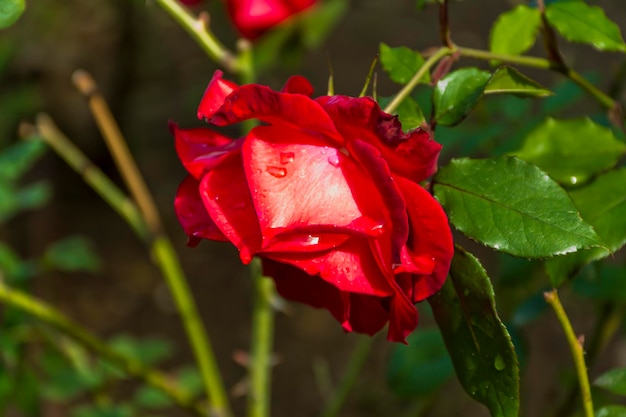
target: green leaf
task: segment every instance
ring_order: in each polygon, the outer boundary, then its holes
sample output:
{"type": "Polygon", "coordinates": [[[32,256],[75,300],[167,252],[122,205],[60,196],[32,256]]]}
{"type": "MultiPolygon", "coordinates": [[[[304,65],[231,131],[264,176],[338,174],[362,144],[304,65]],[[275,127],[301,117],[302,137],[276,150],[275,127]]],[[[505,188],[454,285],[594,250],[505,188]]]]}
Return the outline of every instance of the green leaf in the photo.
{"type": "Polygon", "coordinates": [[[535,42],[541,21],[541,16],[540,11],[536,8],[531,8],[525,5],[518,5],[517,7],[500,15],[494,24],[491,31],[490,38],[490,50],[495,53],[518,55],[523,53],[530,49],[535,42]]]}
{"type": "Polygon", "coordinates": [[[603,407],[596,411],[595,417],[626,417],[626,407],[619,405],[612,405],[603,407]]]}
{"type": "Polygon", "coordinates": [[[626,167],[608,173],[597,178],[594,182],[587,186],[570,192],[570,196],[578,208],[583,219],[593,226],[603,243],[601,247],[590,248],[576,253],[546,261],[546,269],[552,284],[555,288],[576,273],[580,267],[595,260],[601,259],[613,253],[626,244],[626,167]]]}
{"type": "Polygon", "coordinates": [[[597,49],[604,51],[619,51],[626,52],[626,47],[618,26],[612,21],[605,16],[604,12],[600,7],[587,5],[584,1],[569,1],[553,3],[547,6],[545,14],[547,19],[554,28],[566,39],[573,42],[578,42],[592,45],[597,49]]]}
{"type": "Polygon", "coordinates": [[[615,394],[622,395],[626,395],[626,368],[616,368],[618,369],[613,369],[603,374],[594,381],[594,385],[598,386],[611,392],[615,394]]]}
{"type": "Polygon", "coordinates": [[[460,69],[450,73],[438,81],[433,94],[434,116],[437,123],[446,126],[452,126],[461,122],[474,107],[482,96],[485,88],[491,76],[490,73],[476,68],[469,67],[460,69]]]}
{"type": "Polygon", "coordinates": [[[536,128],[527,136],[521,149],[513,154],[522,159],[535,164],[560,183],[573,184],[584,182],[600,172],[616,165],[620,157],[626,154],[626,145],[615,138],[611,129],[599,125],[586,118],[581,118],[569,120],[557,120],[548,117],[543,123],[536,128]]]}
{"type": "Polygon", "coordinates": [[[465,158],[454,160],[447,166],[442,168],[434,179],[434,193],[445,209],[453,225],[469,237],[499,251],[520,257],[539,258],[568,253],[584,248],[601,244],[593,229],[580,218],[576,208],[565,191],[537,167],[514,157],[503,157],[495,159],[474,160],[465,158]]]}
{"type": "Polygon", "coordinates": [[[46,148],[45,142],[38,140],[28,140],[18,142],[3,151],[0,155],[0,180],[9,181],[13,181],[24,175],[41,156],[46,148]]]}
{"type": "MultiPolygon", "coordinates": [[[[424,60],[419,53],[403,46],[393,48],[382,42],[379,47],[380,60],[384,70],[394,82],[404,85],[410,80],[424,63],[424,60]]],[[[426,73],[419,82],[430,83],[430,74],[426,73]]]]}
{"type": "Polygon", "coordinates": [[[125,405],[103,404],[101,405],[85,405],[74,407],[70,413],[70,417],[132,417],[136,415],[131,408],[125,405]]]}
{"type": "Polygon", "coordinates": [[[157,338],[150,338],[138,339],[125,335],[118,335],[110,342],[113,349],[132,358],[141,362],[146,365],[153,365],[170,356],[173,349],[171,344],[168,340],[157,338]]]}
{"type": "Polygon", "coordinates": [[[89,239],[79,236],[73,236],[56,242],[47,249],[42,259],[43,264],[48,268],[74,272],[80,271],[97,272],[100,267],[100,260],[93,249],[93,245],[89,239]]]}
{"type": "Polygon", "coordinates": [[[502,66],[492,75],[484,91],[485,94],[512,94],[519,97],[543,97],[553,95],[552,92],[533,80],[527,77],[512,67],[506,66],[502,66]]]}
{"type": "Polygon", "coordinates": [[[497,314],[493,289],[486,272],[478,260],[474,256],[457,246],[448,279],[439,293],[429,299],[437,323],[440,329],[449,352],[459,380],[467,393],[475,399],[488,407],[493,417],[517,417],[519,409],[519,368],[517,358],[509,334],[497,314]]]}
{"type": "Polygon", "coordinates": [[[388,383],[392,391],[400,397],[412,397],[428,394],[440,388],[449,378],[453,372],[452,363],[446,349],[440,331],[436,329],[419,329],[408,337],[408,345],[397,345],[393,348],[387,374],[388,383]]]}
{"type": "Polygon", "coordinates": [[[24,11],[26,7],[25,0],[2,0],[0,3],[0,29],[4,29],[12,25],[17,21],[24,11]]]}

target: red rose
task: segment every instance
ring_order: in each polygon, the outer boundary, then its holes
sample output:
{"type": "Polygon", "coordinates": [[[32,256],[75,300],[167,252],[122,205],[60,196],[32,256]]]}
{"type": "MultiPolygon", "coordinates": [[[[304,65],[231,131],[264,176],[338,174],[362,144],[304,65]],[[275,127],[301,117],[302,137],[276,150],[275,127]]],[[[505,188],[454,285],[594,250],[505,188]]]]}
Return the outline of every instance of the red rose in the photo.
{"type": "Polygon", "coordinates": [[[417,311],[413,304],[432,295],[440,289],[448,272],[453,252],[452,239],[446,216],[439,204],[419,183],[434,173],[440,146],[423,130],[403,133],[397,118],[381,111],[377,103],[368,97],[325,96],[311,99],[312,87],[305,78],[294,76],[279,93],[257,84],[239,86],[222,78],[222,72],[216,71],[199,106],[198,117],[215,126],[226,126],[251,118],[259,119],[264,125],[253,128],[245,137],[233,140],[208,128],[182,129],[172,125],[179,157],[190,175],[180,185],[175,202],[177,215],[193,246],[201,239],[229,241],[239,249],[242,261],[247,264],[255,254],[263,258],[264,272],[275,279],[278,292],[286,298],[329,310],[346,330],[375,334],[389,321],[388,340],[401,341],[417,326],[417,311]]]}
{"type": "Polygon", "coordinates": [[[190,5],[191,6],[199,4],[203,0],[178,0],[182,3],[186,5],[190,5]]]}
{"type": "Polygon", "coordinates": [[[239,32],[246,38],[252,40],[256,39],[266,31],[271,28],[282,22],[291,16],[304,10],[313,5],[316,0],[226,0],[227,8],[231,18],[239,32]]]}

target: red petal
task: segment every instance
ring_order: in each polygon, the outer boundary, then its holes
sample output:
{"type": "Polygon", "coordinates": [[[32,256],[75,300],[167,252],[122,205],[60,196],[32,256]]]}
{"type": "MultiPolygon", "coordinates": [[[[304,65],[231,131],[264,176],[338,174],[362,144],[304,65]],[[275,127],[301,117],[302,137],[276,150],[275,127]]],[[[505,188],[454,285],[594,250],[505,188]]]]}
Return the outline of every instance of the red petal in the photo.
{"type": "Polygon", "coordinates": [[[416,274],[412,275],[413,281],[413,293],[412,298],[414,302],[423,300],[435,294],[442,286],[449,271],[450,265],[454,252],[453,242],[451,232],[446,215],[439,203],[424,189],[418,185],[402,178],[397,178],[398,184],[403,193],[406,202],[411,227],[411,231],[407,245],[410,253],[415,263],[419,263],[431,261],[434,265],[432,273],[420,275],[416,274]]]}
{"type": "Polygon", "coordinates": [[[281,93],[272,90],[268,87],[254,84],[250,84],[241,87],[234,91],[226,98],[222,107],[212,117],[209,122],[219,126],[228,125],[252,118],[274,125],[286,126],[312,132],[321,138],[326,137],[328,141],[332,141],[342,147],[343,139],[338,134],[331,119],[321,106],[307,96],[300,94],[281,93]]]}
{"type": "Polygon", "coordinates": [[[417,327],[418,321],[418,315],[417,310],[415,307],[404,293],[398,289],[398,291],[392,300],[390,311],[389,325],[387,337],[387,340],[392,341],[401,342],[406,344],[406,337],[417,327]]]}
{"type": "Polygon", "coordinates": [[[302,94],[309,97],[313,94],[314,90],[310,83],[305,77],[296,75],[289,78],[284,86],[280,91],[284,93],[297,94],[302,94]]]}
{"type": "Polygon", "coordinates": [[[175,146],[179,157],[184,166],[191,175],[199,179],[208,171],[216,166],[225,156],[231,152],[239,150],[242,144],[240,140],[233,140],[210,129],[206,128],[202,128],[180,129],[176,123],[170,123],[170,129],[175,137],[175,146]]]}
{"type": "Polygon", "coordinates": [[[377,148],[385,159],[394,174],[401,175],[415,182],[419,182],[431,176],[435,171],[441,145],[432,140],[427,132],[419,129],[406,134],[402,130],[401,126],[396,117],[383,112],[375,101],[368,97],[355,98],[344,96],[326,96],[315,99],[328,113],[334,122],[337,129],[347,140],[357,138],[367,142],[377,148]]]}
{"type": "Polygon", "coordinates": [[[287,253],[266,253],[264,256],[283,263],[288,263],[301,269],[310,275],[318,275],[324,280],[343,291],[380,296],[388,296],[394,294],[395,284],[391,282],[380,269],[370,250],[368,239],[360,238],[352,238],[336,248],[322,253],[301,253],[297,252],[287,253]]]}
{"type": "Polygon", "coordinates": [[[270,260],[264,258],[263,263],[264,275],[272,277],[276,284],[277,292],[283,297],[289,300],[304,303],[316,308],[324,308],[330,312],[344,327],[349,332],[351,329],[348,323],[349,305],[349,295],[340,291],[335,287],[321,279],[307,274],[301,270],[297,268],[270,260]]]}
{"type": "Polygon", "coordinates": [[[283,21],[292,15],[305,9],[313,4],[316,0],[227,0],[228,10],[235,25],[242,35],[248,39],[253,40],[260,36],[267,30],[283,21]]]}
{"type": "Polygon", "coordinates": [[[200,238],[214,240],[227,241],[227,239],[209,216],[199,194],[199,181],[188,175],[178,188],[176,197],[174,203],[175,212],[185,232],[190,238],[189,245],[194,246],[198,243],[200,238]]]}
{"type": "Polygon", "coordinates": [[[222,79],[223,72],[219,70],[216,70],[201,100],[197,114],[199,119],[204,120],[211,118],[216,111],[222,106],[226,97],[238,88],[237,84],[227,80],[222,79]]]}
{"type": "MultiPolygon", "coordinates": [[[[356,163],[339,150],[328,146],[322,141],[299,130],[284,127],[262,126],[254,129],[249,135],[242,150],[248,182],[259,219],[259,224],[264,237],[263,250],[272,250],[271,246],[276,237],[282,233],[288,237],[297,232],[305,238],[307,234],[315,237],[333,231],[338,234],[378,235],[386,220],[386,214],[382,200],[374,184],[356,163]]],[[[298,247],[306,246],[300,243],[298,247]]]]}
{"type": "Polygon", "coordinates": [[[360,294],[351,293],[350,296],[350,304],[349,321],[353,331],[367,334],[372,336],[382,329],[389,319],[389,313],[385,305],[389,305],[389,298],[383,298],[360,294]]]}
{"type": "Polygon", "coordinates": [[[249,263],[253,255],[260,250],[261,242],[261,236],[255,212],[250,196],[242,164],[240,153],[231,153],[222,163],[204,177],[200,184],[200,195],[209,214],[225,236],[239,249],[242,262],[249,263]]]}

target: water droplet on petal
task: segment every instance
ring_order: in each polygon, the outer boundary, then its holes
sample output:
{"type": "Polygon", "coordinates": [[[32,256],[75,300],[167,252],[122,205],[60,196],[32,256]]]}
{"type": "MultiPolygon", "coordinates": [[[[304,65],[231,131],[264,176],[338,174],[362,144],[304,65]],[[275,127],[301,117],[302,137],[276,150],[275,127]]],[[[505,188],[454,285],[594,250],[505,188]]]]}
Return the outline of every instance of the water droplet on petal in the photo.
{"type": "Polygon", "coordinates": [[[494,365],[495,369],[499,371],[503,371],[506,367],[506,365],[503,357],[499,354],[495,357],[494,361],[494,365]]]}
{"type": "Polygon", "coordinates": [[[285,164],[287,164],[293,162],[295,156],[293,152],[281,152],[280,155],[280,163],[284,165],[285,164]]]}
{"type": "Polygon", "coordinates": [[[374,226],[370,229],[370,232],[375,236],[379,236],[383,234],[384,232],[384,226],[383,224],[379,224],[374,226]]]}
{"type": "Polygon", "coordinates": [[[339,167],[340,163],[339,156],[335,154],[328,157],[328,162],[332,165],[336,167],[339,167]]]}
{"type": "Polygon", "coordinates": [[[286,176],[287,172],[288,171],[284,168],[273,166],[266,166],[266,171],[271,175],[277,178],[282,178],[286,176]]]}
{"type": "Polygon", "coordinates": [[[319,236],[308,235],[303,243],[306,245],[311,246],[319,244],[320,238],[319,236]]]}

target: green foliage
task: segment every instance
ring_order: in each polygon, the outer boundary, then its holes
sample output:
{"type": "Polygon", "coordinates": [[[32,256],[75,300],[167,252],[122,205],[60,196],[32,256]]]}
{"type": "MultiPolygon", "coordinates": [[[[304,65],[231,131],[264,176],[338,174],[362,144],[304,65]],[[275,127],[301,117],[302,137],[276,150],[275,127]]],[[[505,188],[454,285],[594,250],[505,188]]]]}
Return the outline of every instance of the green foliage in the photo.
{"type": "Polygon", "coordinates": [[[498,317],[496,309],[494,292],[486,272],[478,260],[474,256],[457,246],[448,279],[439,293],[429,299],[435,318],[443,336],[459,380],[468,394],[488,407],[493,417],[517,417],[519,409],[519,369],[516,354],[507,330],[498,317]]]}
{"type": "Polygon", "coordinates": [[[611,129],[599,125],[586,118],[567,120],[558,120],[548,117],[544,122],[527,135],[521,149],[513,154],[524,160],[535,164],[560,183],[573,185],[586,182],[593,176],[616,165],[619,159],[626,154],[626,145],[616,139],[611,129]]]}
{"type": "Polygon", "coordinates": [[[626,168],[622,168],[600,176],[590,184],[582,188],[571,191],[570,196],[578,208],[583,219],[593,226],[603,243],[601,246],[584,250],[573,254],[548,260],[545,265],[553,287],[558,287],[568,278],[572,276],[583,266],[592,261],[604,258],[621,248],[626,242],[626,168]]]}
{"type": "Polygon", "coordinates": [[[393,348],[387,374],[388,383],[392,391],[400,397],[413,397],[428,394],[440,388],[453,374],[453,367],[442,337],[440,331],[436,329],[419,329],[407,338],[408,346],[398,344],[393,348]]]}
{"type": "Polygon", "coordinates": [[[493,25],[490,36],[490,50],[495,53],[519,55],[522,54],[531,48],[535,42],[541,22],[541,15],[538,9],[529,7],[525,5],[520,4],[513,9],[502,14],[499,17],[493,25]]]}
{"type": "Polygon", "coordinates": [[[519,97],[543,97],[552,95],[553,93],[535,81],[527,77],[517,70],[508,66],[502,66],[495,71],[484,90],[484,94],[512,94],[519,97]]]}
{"type": "Polygon", "coordinates": [[[583,43],[591,45],[597,49],[604,51],[617,51],[626,52],[626,47],[619,28],[615,23],[608,19],[600,7],[587,5],[583,0],[574,0],[572,1],[556,2],[546,7],[546,18],[555,29],[566,39],[570,41],[583,43]]]}
{"type": "Polygon", "coordinates": [[[0,3],[0,29],[6,28],[12,25],[17,21],[24,11],[26,6],[25,0],[3,0],[0,3]]]}
{"type": "Polygon", "coordinates": [[[626,285],[624,285],[624,280],[626,276],[626,270],[622,267],[603,265],[600,267],[595,267],[585,268],[572,282],[572,286],[576,293],[583,297],[589,298],[598,301],[606,301],[620,303],[626,301],[626,285]]]}
{"type": "Polygon", "coordinates": [[[465,159],[454,160],[440,171],[434,179],[434,193],[445,209],[453,225],[469,237],[494,249],[516,256],[531,258],[540,258],[573,252],[580,249],[603,244],[590,226],[581,219],[566,192],[536,166],[512,157],[479,160],[465,159]]]}
{"type": "MultiPolygon", "coordinates": [[[[408,131],[416,128],[426,122],[426,120],[421,108],[417,101],[410,96],[408,96],[399,105],[394,112],[398,117],[404,131],[408,131]]],[[[389,97],[378,97],[379,105],[384,108],[392,99],[389,97]]]]}
{"type": "Polygon", "coordinates": [[[438,124],[446,126],[453,126],[461,122],[475,106],[482,96],[491,76],[488,72],[475,68],[462,68],[447,75],[437,82],[433,95],[434,117],[438,124]]]}
{"type": "Polygon", "coordinates": [[[626,395],[626,368],[617,368],[609,371],[603,374],[594,381],[594,385],[598,386],[611,392],[615,394],[622,395],[626,395]]]}
{"type": "MultiPolygon", "coordinates": [[[[384,43],[380,43],[379,49],[380,59],[383,68],[392,81],[401,84],[406,84],[424,64],[424,60],[419,52],[410,49],[406,47],[391,47],[384,43]]],[[[430,82],[430,76],[427,72],[421,79],[420,82],[426,83],[430,82]]]]}
{"type": "Polygon", "coordinates": [[[626,417],[626,407],[618,405],[614,405],[610,406],[606,406],[596,411],[595,417],[626,417]]]}
{"type": "Polygon", "coordinates": [[[100,260],[93,250],[91,241],[84,237],[76,236],[57,241],[49,247],[44,254],[41,261],[44,268],[56,269],[66,271],[83,271],[95,273],[100,269],[100,260]]]}

